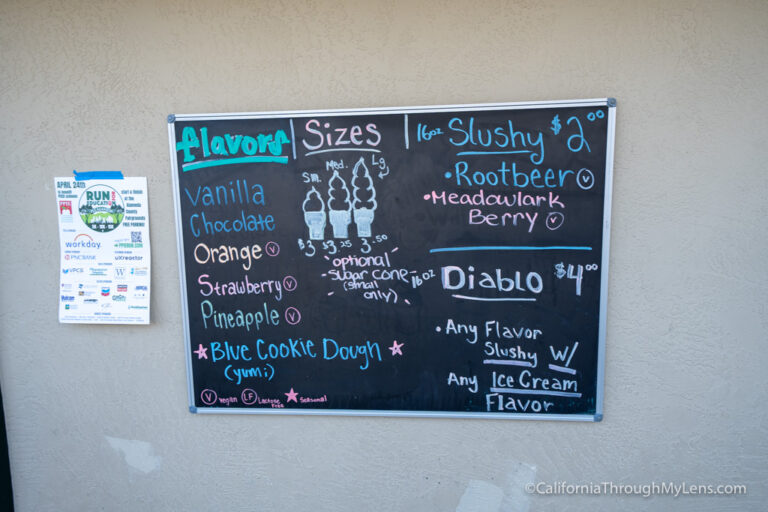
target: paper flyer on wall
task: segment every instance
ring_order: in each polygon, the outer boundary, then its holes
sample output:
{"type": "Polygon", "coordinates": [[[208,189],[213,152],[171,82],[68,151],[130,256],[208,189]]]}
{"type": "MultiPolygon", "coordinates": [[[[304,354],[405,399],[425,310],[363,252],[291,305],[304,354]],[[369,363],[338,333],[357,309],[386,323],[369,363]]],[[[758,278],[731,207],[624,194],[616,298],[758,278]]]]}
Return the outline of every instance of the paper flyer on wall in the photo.
{"type": "Polygon", "coordinates": [[[147,182],[146,177],[128,177],[120,179],[92,179],[79,181],[72,177],[55,178],[56,199],[59,223],[60,249],[59,322],[64,323],[128,324],[148,324],[150,312],[150,251],[147,182]]]}

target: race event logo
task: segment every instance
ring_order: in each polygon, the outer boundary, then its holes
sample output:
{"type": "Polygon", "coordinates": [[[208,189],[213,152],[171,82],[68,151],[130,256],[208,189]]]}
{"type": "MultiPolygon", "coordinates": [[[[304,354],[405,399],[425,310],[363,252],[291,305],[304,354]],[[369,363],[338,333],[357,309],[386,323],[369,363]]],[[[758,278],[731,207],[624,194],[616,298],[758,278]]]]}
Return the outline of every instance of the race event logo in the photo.
{"type": "Polygon", "coordinates": [[[81,218],[86,225],[93,230],[99,232],[107,232],[112,231],[120,225],[124,217],[125,210],[122,198],[114,189],[105,185],[95,185],[85,190],[81,196],[78,209],[81,218]]]}

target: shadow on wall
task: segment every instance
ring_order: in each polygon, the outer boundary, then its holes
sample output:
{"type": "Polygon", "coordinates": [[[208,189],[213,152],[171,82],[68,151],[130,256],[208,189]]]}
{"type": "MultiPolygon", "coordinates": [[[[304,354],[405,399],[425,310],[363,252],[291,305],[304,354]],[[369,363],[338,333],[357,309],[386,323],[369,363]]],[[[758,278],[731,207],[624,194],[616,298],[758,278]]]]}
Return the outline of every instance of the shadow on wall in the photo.
{"type": "Polygon", "coordinates": [[[1,509],[13,512],[13,499],[9,460],[7,439],[3,405],[2,400],[2,393],[0,390],[0,426],[2,426],[2,435],[0,439],[0,507],[1,509]]]}

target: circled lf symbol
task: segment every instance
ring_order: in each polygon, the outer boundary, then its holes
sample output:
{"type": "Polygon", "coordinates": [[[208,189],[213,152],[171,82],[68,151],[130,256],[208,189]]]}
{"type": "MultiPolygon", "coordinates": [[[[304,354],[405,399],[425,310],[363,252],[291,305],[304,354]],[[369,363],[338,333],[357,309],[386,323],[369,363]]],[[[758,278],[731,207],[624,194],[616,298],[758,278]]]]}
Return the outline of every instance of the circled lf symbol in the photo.
{"type": "Polygon", "coordinates": [[[242,391],[241,396],[242,402],[246,405],[251,405],[255,403],[257,399],[257,394],[252,388],[247,388],[242,391]]]}

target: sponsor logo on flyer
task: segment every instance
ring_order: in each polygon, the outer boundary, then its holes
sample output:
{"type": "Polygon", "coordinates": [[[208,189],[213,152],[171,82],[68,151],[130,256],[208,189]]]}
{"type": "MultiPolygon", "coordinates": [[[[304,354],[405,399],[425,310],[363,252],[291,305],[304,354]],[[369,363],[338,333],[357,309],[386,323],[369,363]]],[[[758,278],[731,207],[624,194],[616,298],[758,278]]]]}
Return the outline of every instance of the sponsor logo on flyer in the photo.
{"type": "Polygon", "coordinates": [[[130,239],[126,238],[119,239],[115,241],[114,247],[119,248],[143,248],[143,239],[141,231],[130,231],[131,236],[130,239]]]}
{"type": "Polygon", "coordinates": [[[119,293],[124,293],[128,291],[128,286],[124,284],[118,284],[116,288],[116,291],[119,293]]]}
{"type": "Polygon", "coordinates": [[[105,297],[109,296],[110,294],[110,287],[102,287],[101,291],[101,295],[105,297]]]}
{"type": "Polygon", "coordinates": [[[70,267],[66,268],[63,268],[62,271],[63,274],[76,273],[83,273],[84,269],[81,267],[70,267]]]}
{"type": "Polygon", "coordinates": [[[94,260],[96,259],[96,255],[92,254],[65,254],[64,259],[67,260],[94,260]]]}
{"type": "Polygon", "coordinates": [[[130,273],[134,276],[139,277],[143,277],[148,275],[148,267],[132,267],[130,273]]]}
{"type": "Polygon", "coordinates": [[[73,219],[72,202],[68,200],[59,200],[59,204],[60,218],[62,223],[72,223],[73,219]]]}
{"type": "Polygon", "coordinates": [[[94,249],[98,250],[102,244],[100,242],[96,242],[91,236],[85,233],[80,233],[75,236],[73,240],[65,243],[65,247],[68,249],[94,249]]]}
{"type": "Polygon", "coordinates": [[[124,295],[113,295],[112,298],[113,301],[118,302],[125,302],[126,300],[126,296],[124,295]]]}

